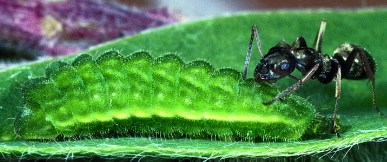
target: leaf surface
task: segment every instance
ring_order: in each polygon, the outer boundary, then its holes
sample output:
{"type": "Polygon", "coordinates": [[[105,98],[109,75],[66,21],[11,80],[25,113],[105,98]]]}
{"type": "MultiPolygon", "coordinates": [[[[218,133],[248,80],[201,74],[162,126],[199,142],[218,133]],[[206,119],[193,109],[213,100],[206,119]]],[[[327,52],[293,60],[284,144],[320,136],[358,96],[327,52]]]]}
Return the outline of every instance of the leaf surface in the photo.
{"type": "MultiPolygon", "coordinates": [[[[184,23],[147,31],[134,36],[113,41],[92,47],[82,53],[99,54],[111,49],[119,50],[125,55],[142,49],[149,51],[156,56],[171,52],[179,54],[186,62],[198,59],[205,59],[212,63],[216,68],[225,67],[231,67],[242,71],[252,25],[256,24],[259,28],[263,51],[267,51],[281,40],[291,43],[300,35],[306,38],[308,45],[312,46],[322,18],[327,21],[327,27],[324,38],[323,47],[324,53],[331,54],[340,45],[347,42],[361,45],[369,51],[376,61],[377,65],[376,80],[377,102],[383,112],[387,113],[387,94],[385,93],[387,82],[387,61],[385,54],[386,25],[387,9],[366,9],[351,11],[288,11],[248,13],[213,18],[192,22],[184,23]]],[[[124,138],[92,139],[76,141],[52,142],[13,141],[13,119],[23,106],[20,90],[20,85],[30,78],[44,75],[44,69],[50,61],[31,64],[0,72],[0,139],[7,142],[0,142],[0,153],[5,157],[16,157],[20,156],[37,158],[54,157],[66,157],[70,155],[74,158],[86,156],[117,157],[133,156],[176,157],[194,157],[206,159],[217,158],[248,157],[271,157],[315,154],[330,150],[340,150],[360,143],[372,141],[385,141],[387,137],[386,119],[380,118],[372,106],[371,84],[364,80],[355,81],[349,80],[342,80],[342,96],[340,102],[339,113],[342,126],[342,138],[332,137],[328,139],[314,139],[292,142],[263,142],[259,143],[243,142],[230,142],[207,140],[144,138],[124,138]]],[[[334,83],[324,85],[313,79],[299,90],[297,94],[310,99],[322,113],[332,113],[334,105],[334,83]]],[[[259,60],[259,54],[254,46],[248,76],[252,77],[254,67],[259,60]]],[[[276,84],[282,90],[294,82],[290,79],[283,79],[276,84]]],[[[56,59],[71,62],[75,55],[56,59]]]]}

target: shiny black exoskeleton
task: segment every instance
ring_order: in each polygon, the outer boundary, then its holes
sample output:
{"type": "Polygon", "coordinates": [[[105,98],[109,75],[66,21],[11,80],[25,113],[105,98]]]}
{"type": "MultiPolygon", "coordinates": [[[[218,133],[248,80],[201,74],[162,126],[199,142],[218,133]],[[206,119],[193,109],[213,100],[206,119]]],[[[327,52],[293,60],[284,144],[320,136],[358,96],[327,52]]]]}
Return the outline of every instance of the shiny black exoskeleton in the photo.
{"type": "MultiPolygon", "coordinates": [[[[340,76],[344,79],[366,79],[368,76],[359,53],[365,56],[369,65],[372,74],[375,73],[375,63],[371,56],[359,46],[351,44],[344,44],[337,49],[332,57],[328,55],[320,53],[313,49],[305,46],[302,46],[295,48],[283,41],[282,41],[275,46],[271,48],[256,67],[254,75],[256,81],[260,82],[262,81],[273,82],[285,76],[289,76],[295,69],[299,70],[304,77],[317,63],[319,65],[316,70],[312,75],[312,79],[317,79],[322,83],[326,84],[331,82],[336,76],[339,68],[341,68],[342,75],[340,76]],[[352,60],[352,64],[346,63],[352,51],[352,55],[359,54],[352,60]]],[[[304,41],[301,36],[297,41],[304,41]]]]}
{"type": "Polygon", "coordinates": [[[379,114],[383,117],[385,116],[379,109],[375,101],[375,80],[374,76],[376,69],[375,62],[370,54],[360,46],[351,44],[344,44],[338,47],[334,52],[333,56],[330,56],[321,52],[321,47],[323,35],[325,31],[326,22],[322,21],[318,34],[315,41],[315,48],[311,48],[307,46],[305,39],[301,36],[296,39],[292,45],[291,45],[284,41],[279,42],[278,44],[270,49],[267,54],[263,55],[261,50],[260,43],[259,34],[256,26],[253,26],[244,68],[243,79],[246,79],[247,74],[247,70],[250,60],[253,41],[255,36],[257,43],[259,52],[261,55],[261,59],[255,69],[254,74],[255,80],[258,82],[274,82],[286,76],[297,81],[295,84],[287,88],[271,100],[264,103],[269,105],[278,100],[282,100],[287,96],[299,89],[304,83],[310,79],[316,79],[325,84],[329,83],[334,79],[336,82],[336,103],[333,115],[333,127],[332,131],[339,136],[338,127],[336,121],[336,114],[341,91],[341,79],[349,79],[356,80],[369,78],[372,82],[373,102],[374,107],[379,114]],[[291,74],[295,69],[299,70],[303,77],[299,78],[291,74]]]}

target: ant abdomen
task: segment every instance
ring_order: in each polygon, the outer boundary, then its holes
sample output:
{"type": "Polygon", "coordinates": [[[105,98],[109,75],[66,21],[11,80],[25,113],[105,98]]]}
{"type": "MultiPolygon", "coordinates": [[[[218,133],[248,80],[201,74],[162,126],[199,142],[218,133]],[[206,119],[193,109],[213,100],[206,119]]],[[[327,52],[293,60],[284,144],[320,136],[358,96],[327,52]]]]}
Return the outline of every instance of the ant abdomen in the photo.
{"type": "Polygon", "coordinates": [[[363,48],[361,46],[345,43],[347,44],[343,44],[337,48],[334,52],[334,54],[333,58],[334,58],[338,61],[341,66],[342,70],[342,77],[346,79],[350,79],[355,80],[365,79],[369,78],[365,69],[365,64],[369,64],[370,69],[374,75],[376,70],[376,65],[374,60],[370,54],[363,48]],[[349,54],[354,53],[352,56],[349,54]],[[361,55],[361,53],[364,53],[364,55],[361,55]],[[361,58],[363,56],[367,58],[361,58]],[[354,60],[352,61],[348,61],[352,59],[354,60]],[[361,60],[366,60],[364,61],[361,60]]]}

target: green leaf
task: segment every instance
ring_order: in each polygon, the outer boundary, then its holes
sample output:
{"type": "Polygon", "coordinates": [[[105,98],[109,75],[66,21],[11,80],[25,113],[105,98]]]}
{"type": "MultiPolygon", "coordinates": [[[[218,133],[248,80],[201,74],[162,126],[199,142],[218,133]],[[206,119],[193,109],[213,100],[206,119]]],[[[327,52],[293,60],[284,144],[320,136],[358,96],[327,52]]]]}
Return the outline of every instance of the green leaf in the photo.
{"type": "MultiPolygon", "coordinates": [[[[291,11],[248,13],[215,18],[175,25],[147,31],[140,34],[99,45],[80,53],[99,54],[110,49],[120,50],[124,55],[143,49],[149,51],[154,55],[161,55],[171,52],[181,53],[181,57],[187,61],[199,59],[205,59],[212,63],[216,68],[225,67],[230,67],[242,70],[252,25],[256,24],[260,31],[263,51],[266,51],[281,40],[285,40],[291,43],[300,35],[304,36],[311,46],[322,19],[328,21],[323,44],[323,51],[330,55],[339,45],[348,42],[360,45],[366,48],[376,60],[377,66],[376,79],[377,101],[382,111],[387,112],[387,100],[383,100],[387,95],[384,91],[387,86],[387,77],[383,76],[387,71],[387,62],[385,58],[385,32],[387,9],[368,9],[354,11],[291,11]]],[[[312,139],[294,142],[264,142],[260,143],[242,142],[231,142],[204,140],[182,139],[138,138],[94,139],[76,141],[54,142],[14,141],[13,126],[14,118],[23,106],[20,91],[20,85],[30,78],[44,75],[44,69],[50,61],[45,61],[0,72],[0,139],[7,142],[0,143],[0,153],[5,157],[13,157],[17,156],[41,158],[48,157],[66,157],[70,155],[74,158],[86,156],[119,157],[125,156],[178,157],[194,157],[206,159],[215,158],[292,156],[318,153],[329,150],[340,150],[360,143],[378,140],[385,141],[387,137],[386,120],[380,117],[372,107],[372,100],[371,85],[365,80],[354,81],[350,80],[342,80],[342,95],[339,107],[339,113],[343,127],[342,132],[342,138],[332,137],[328,139],[312,139]]],[[[320,112],[332,113],[334,105],[334,84],[324,85],[314,80],[309,82],[296,93],[307,98],[316,104],[320,112]]],[[[249,69],[249,77],[252,77],[252,71],[259,58],[255,47],[253,51],[252,63],[249,69]]],[[[281,90],[292,83],[292,79],[283,79],[276,84],[281,90]]],[[[69,62],[73,60],[75,56],[69,56],[57,59],[69,62]]]]}

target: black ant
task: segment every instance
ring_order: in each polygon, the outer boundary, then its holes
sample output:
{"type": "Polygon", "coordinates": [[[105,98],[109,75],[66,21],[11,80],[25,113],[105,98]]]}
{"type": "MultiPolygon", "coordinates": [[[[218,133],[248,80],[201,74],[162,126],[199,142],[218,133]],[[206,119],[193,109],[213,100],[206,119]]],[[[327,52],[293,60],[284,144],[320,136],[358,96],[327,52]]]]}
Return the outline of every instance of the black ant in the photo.
{"type": "Polygon", "coordinates": [[[335,79],[336,83],[336,90],[335,96],[336,100],[335,107],[333,114],[333,126],[332,133],[334,133],[339,137],[340,137],[336,114],[341,93],[341,78],[355,80],[366,79],[370,79],[372,83],[372,99],[373,105],[377,112],[383,117],[385,117],[376,104],[375,97],[375,81],[374,74],[376,69],[375,62],[369,53],[363,48],[357,45],[349,44],[344,44],[338,47],[334,52],[333,57],[322,53],[321,48],[323,36],[327,22],[322,20],[320,28],[315,40],[315,49],[308,47],[305,40],[302,36],[298,37],[291,46],[287,42],[283,41],[279,42],[276,46],[272,47],[266,55],[263,55],[261,49],[261,44],[258,31],[255,25],[252,28],[248,50],[245,61],[244,70],[242,77],[245,81],[250,60],[254,36],[256,39],[258,50],[261,56],[261,60],[256,67],[254,73],[255,80],[258,82],[274,82],[286,76],[298,82],[288,87],[271,100],[263,103],[269,105],[278,100],[283,100],[286,96],[290,95],[300,88],[307,81],[311,79],[318,79],[321,83],[326,84],[335,79]],[[290,74],[297,68],[301,73],[303,77],[302,78],[298,78],[290,74]]]}

